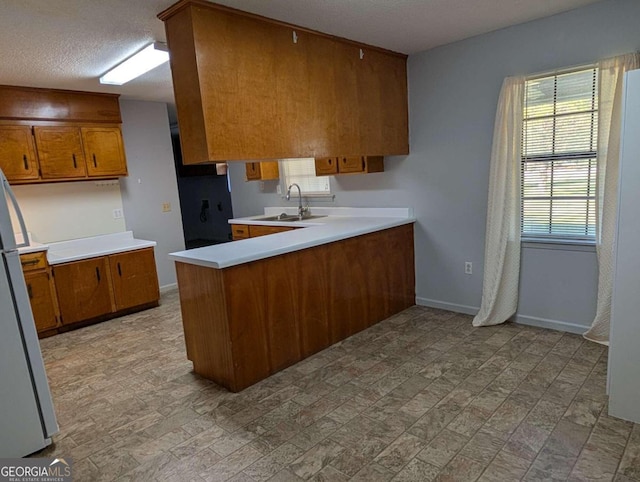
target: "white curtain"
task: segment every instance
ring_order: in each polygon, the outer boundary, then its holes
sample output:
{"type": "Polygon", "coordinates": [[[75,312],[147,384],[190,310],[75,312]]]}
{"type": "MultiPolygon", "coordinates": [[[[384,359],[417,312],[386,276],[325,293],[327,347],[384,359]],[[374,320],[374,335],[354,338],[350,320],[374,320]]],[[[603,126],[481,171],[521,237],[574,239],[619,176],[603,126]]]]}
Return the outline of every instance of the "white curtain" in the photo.
{"type": "Polygon", "coordinates": [[[640,67],[640,56],[635,53],[604,60],[599,62],[598,143],[598,174],[597,193],[596,244],[599,268],[597,305],[595,318],[590,329],[583,335],[586,339],[603,344],[608,345],[612,294],[613,258],[618,192],[618,179],[623,78],[625,72],[640,67]]]}
{"type": "Polygon", "coordinates": [[[503,323],[516,312],[518,300],[518,289],[520,265],[520,175],[524,85],[525,77],[509,77],[504,80],[501,91],[495,121],[491,160],[488,207],[486,231],[483,288],[481,307],[473,322],[473,326],[487,326],[503,323]]]}

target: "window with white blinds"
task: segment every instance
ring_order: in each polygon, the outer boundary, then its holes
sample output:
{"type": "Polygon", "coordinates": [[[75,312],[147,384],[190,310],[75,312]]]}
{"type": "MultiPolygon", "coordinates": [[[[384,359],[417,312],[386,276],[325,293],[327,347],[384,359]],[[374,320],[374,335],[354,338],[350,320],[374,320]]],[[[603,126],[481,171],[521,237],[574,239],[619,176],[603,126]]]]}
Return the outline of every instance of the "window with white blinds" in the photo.
{"type": "Polygon", "coordinates": [[[525,88],[521,174],[521,186],[522,204],[521,231],[524,238],[593,240],[595,235],[597,164],[596,160],[598,115],[598,68],[587,69],[528,79],[525,88]]]}
{"type": "Polygon", "coordinates": [[[315,162],[313,158],[298,158],[294,159],[284,159],[280,160],[280,165],[283,194],[289,185],[296,183],[300,186],[303,196],[326,196],[331,195],[329,177],[324,176],[320,177],[316,176],[315,171],[315,162]]]}

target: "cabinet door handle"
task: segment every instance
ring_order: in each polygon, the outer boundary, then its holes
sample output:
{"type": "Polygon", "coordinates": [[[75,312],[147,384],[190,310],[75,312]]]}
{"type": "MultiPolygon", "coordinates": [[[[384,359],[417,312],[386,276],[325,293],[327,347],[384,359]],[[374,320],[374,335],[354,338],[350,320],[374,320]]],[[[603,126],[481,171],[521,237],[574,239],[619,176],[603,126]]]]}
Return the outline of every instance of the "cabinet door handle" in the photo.
{"type": "Polygon", "coordinates": [[[122,275],[121,266],[119,262],[117,264],[117,268],[119,276],[121,277],[122,275]]]}
{"type": "Polygon", "coordinates": [[[332,158],[328,159],[328,163],[331,167],[332,163],[332,159],[330,159],[332,158]]]}
{"type": "Polygon", "coordinates": [[[365,157],[362,157],[362,171],[365,171],[365,157]]]}
{"type": "Polygon", "coordinates": [[[27,288],[29,299],[33,299],[33,293],[32,286],[31,284],[27,284],[27,288]]]}
{"type": "Polygon", "coordinates": [[[94,167],[97,167],[97,163],[96,156],[95,154],[92,155],[94,167]]]}
{"type": "Polygon", "coordinates": [[[24,154],[23,157],[23,161],[25,170],[29,170],[29,168],[28,159],[26,154],[24,154]]]}
{"type": "Polygon", "coordinates": [[[22,266],[28,266],[35,265],[39,263],[39,259],[35,258],[34,259],[22,260],[21,263],[22,266]]]}
{"type": "Polygon", "coordinates": [[[73,166],[75,170],[77,167],[76,155],[74,154],[72,154],[73,166]]]}
{"type": "Polygon", "coordinates": [[[100,270],[99,267],[96,267],[96,273],[97,281],[100,282],[101,280],[100,270]]]}

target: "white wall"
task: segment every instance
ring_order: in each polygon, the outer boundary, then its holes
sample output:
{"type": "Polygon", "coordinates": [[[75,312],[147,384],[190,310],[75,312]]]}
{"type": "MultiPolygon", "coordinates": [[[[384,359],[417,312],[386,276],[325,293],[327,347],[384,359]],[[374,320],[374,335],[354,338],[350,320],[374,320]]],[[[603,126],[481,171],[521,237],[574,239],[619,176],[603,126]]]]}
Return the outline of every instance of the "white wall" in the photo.
{"type": "MultiPolygon", "coordinates": [[[[413,206],[416,214],[416,292],[420,303],[466,312],[476,312],[481,300],[489,163],[496,107],[501,84],[505,76],[535,73],[592,62],[599,59],[640,49],[640,0],[609,0],[551,17],[504,29],[410,56],[408,61],[410,126],[410,156],[385,159],[385,173],[357,176],[336,177],[332,183],[336,206],[413,206]],[[473,275],[464,275],[464,261],[473,261],[473,275]]],[[[568,248],[542,249],[525,246],[522,254],[521,293],[518,313],[520,321],[582,332],[590,324],[594,314],[597,280],[596,256],[594,251],[568,248]]],[[[231,163],[232,196],[234,216],[258,214],[265,205],[287,205],[267,182],[265,193],[259,192],[259,183],[243,183],[244,165],[231,163]]]]}
{"type": "Polygon", "coordinates": [[[174,263],[167,258],[168,253],[184,249],[184,243],[177,185],[166,104],[153,102],[121,100],[120,104],[123,123],[122,129],[129,173],[128,177],[121,179],[121,194],[127,230],[131,230],[137,238],[152,240],[157,242],[155,253],[160,286],[165,289],[175,285],[176,279],[174,263]],[[171,212],[163,212],[162,208],[163,203],[171,203],[171,212]]]}
{"type": "MultiPolygon", "coordinates": [[[[125,230],[125,219],[113,219],[113,209],[122,209],[123,205],[118,181],[83,181],[74,182],[12,186],[20,205],[28,229],[31,233],[34,241],[47,243],[84,237],[121,232],[125,230]]],[[[14,231],[19,231],[18,224],[13,218],[14,231]]]]}

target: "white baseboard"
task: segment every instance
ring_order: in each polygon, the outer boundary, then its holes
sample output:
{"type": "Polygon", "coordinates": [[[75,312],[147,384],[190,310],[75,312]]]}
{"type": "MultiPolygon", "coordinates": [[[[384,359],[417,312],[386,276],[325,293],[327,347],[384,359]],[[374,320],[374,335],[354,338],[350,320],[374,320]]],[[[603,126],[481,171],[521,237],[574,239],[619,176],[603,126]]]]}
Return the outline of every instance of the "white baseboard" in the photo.
{"type": "Polygon", "coordinates": [[[160,294],[164,294],[175,290],[177,289],[177,283],[173,283],[171,284],[170,284],[162,286],[159,288],[160,294]]]}
{"type": "MultiPolygon", "coordinates": [[[[550,329],[577,334],[582,334],[589,330],[587,326],[574,323],[523,315],[516,314],[515,318],[515,322],[520,324],[550,329]]],[[[429,299],[420,297],[416,297],[416,305],[423,306],[472,315],[476,315],[480,308],[471,306],[429,299]]]]}
{"type": "Polygon", "coordinates": [[[530,316],[520,315],[516,314],[515,322],[521,324],[538,327],[551,329],[576,334],[583,334],[587,331],[589,327],[579,324],[530,316]]]}
{"type": "Polygon", "coordinates": [[[426,298],[416,297],[416,304],[420,306],[424,306],[450,311],[472,315],[476,315],[480,307],[476,307],[452,303],[429,299],[426,298]]]}

